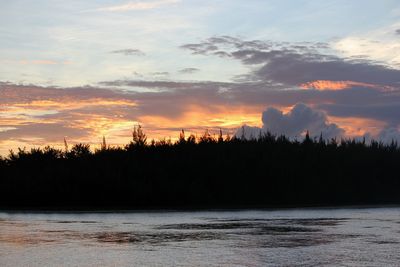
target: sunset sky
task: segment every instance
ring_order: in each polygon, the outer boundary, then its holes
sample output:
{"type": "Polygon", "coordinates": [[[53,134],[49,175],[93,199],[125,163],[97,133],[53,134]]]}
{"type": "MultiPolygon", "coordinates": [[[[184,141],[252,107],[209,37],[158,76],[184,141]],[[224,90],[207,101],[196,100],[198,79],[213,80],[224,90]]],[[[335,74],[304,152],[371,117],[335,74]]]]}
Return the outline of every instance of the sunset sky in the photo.
{"type": "Polygon", "coordinates": [[[308,130],[313,136],[336,137],[375,138],[385,141],[400,140],[400,0],[212,0],[140,0],[136,1],[90,0],[13,0],[0,3],[0,155],[7,154],[9,149],[48,145],[61,146],[65,137],[70,143],[85,142],[98,145],[104,135],[109,144],[124,144],[130,141],[134,124],[141,124],[150,138],[175,138],[183,127],[187,132],[201,135],[207,128],[213,133],[221,129],[226,133],[234,134],[242,125],[246,125],[246,134],[255,134],[266,130],[299,138],[308,130]]]}

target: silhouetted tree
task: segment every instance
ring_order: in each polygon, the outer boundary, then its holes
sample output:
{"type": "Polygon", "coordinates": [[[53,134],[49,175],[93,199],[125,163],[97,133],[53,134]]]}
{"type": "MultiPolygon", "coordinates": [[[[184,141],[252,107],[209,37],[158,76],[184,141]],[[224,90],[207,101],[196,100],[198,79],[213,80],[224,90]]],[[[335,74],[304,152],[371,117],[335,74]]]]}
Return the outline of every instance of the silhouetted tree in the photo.
{"type": "Polygon", "coordinates": [[[199,143],[210,143],[214,141],[214,140],[210,134],[207,128],[204,133],[199,139],[199,143]]]}
{"type": "Polygon", "coordinates": [[[196,143],[196,139],[195,135],[191,134],[187,139],[187,144],[195,144],[196,143]]]}
{"type": "Polygon", "coordinates": [[[101,150],[106,150],[107,148],[107,146],[105,136],[103,136],[101,147],[101,150]]]}
{"type": "Polygon", "coordinates": [[[66,138],[64,136],[64,149],[65,153],[68,153],[69,148],[68,145],[66,138]]]}
{"type": "Polygon", "coordinates": [[[223,143],[224,139],[223,141],[222,129],[219,130],[218,140],[217,138],[218,143],[223,143]]]}
{"type": "Polygon", "coordinates": [[[177,144],[181,144],[182,145],[186,143],[185,135],[185,131],[182,129],[179,135],[179,140],[178,138],[177,144]]]}
{"type": "Polygon", "coordinates": [[[144,133],[142,129],[141,125],[137,125],[137,128],[136,126],[134,127],[133,136],[133,141],[135,145],[140,146],[145,146],[147,143],[147,137],[144,133]]]}
{"type": "Polygon", "coordinates": [[[147,144],[147,137],[144,133],[142,129],[141,125],[135,125],[132,134],[132,140],[125,148],[128,150],[132,150],[136,148],[142,148],[146,146],[147,144]]]}
{"type": "Polygon", "coordinates": [[[90,146],[89,144],[85,144],[79,143],[80,144],[75,144],[67,154],[67,157],[70,158],[83,158],[87,157],[91,155],[90,146]]]}
{"type": "Polygon", "coordinates": [[[31,207],[74,208],[90,207],[101,208],[166,208],[183,207],[187,208],[202,207],[206,208],[229,207],[261,207],[366,204],[400,204],[400,195],[398,191],[400,184],[400,149],[395,141],[389,144],[375,141],[368,142],[351,139],[342,139],[339,144],[336,139],[324,140],[321,134],[319,139],[310,137],[308,132],[303,140],[292,140],[283,135],[278,136],[267,132],[251,139],[231,137],[222,138],[222,129],[214,138],[208,130],[198,139],[192,134],[185,138],[183,129],[177,142],[173,143],[170,138],[149,143],[140,126],[134,128],[132,142],[123,148],[107,146],[104,136],[101,148],[92,152],[88,144],[76,144],[69,149],[61,150],[50,147],[28,149],[23,148],[0,159],[0,207],[5,208],[31,207]]]}

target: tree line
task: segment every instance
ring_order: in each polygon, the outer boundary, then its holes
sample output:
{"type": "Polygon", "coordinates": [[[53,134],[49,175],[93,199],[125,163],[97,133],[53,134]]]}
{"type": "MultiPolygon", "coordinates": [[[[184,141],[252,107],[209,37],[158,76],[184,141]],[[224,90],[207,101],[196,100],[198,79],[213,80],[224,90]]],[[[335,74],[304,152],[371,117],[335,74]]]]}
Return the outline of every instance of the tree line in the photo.
{"type": "Polygon", "coordinates": [[[104,137],[101,147],[93,151],[88,144],[76,144],[70,148],[66,141],[64,150],[48,147],[27,149],[19,149],[0,159],[0,209],[41,209],[142,209],[155,208],[160,209],[191,208],[254,208],[348,205],[400,204],[400,149],[396,142],[389,144],[373,141],[367,143],[363,140],[310,138],[308,132],[303,140],[292,140],[284,136],[265,133],[247,140],[244,136],[223,136],[221,130],[217,136],[213,136],[207,131],[198,138],[193,135],[185,136],[183,129],[176,143],[169,140],[149,141],[140,126],[134,129],[131,142],[123,147],[108,146],[104,137]]]}

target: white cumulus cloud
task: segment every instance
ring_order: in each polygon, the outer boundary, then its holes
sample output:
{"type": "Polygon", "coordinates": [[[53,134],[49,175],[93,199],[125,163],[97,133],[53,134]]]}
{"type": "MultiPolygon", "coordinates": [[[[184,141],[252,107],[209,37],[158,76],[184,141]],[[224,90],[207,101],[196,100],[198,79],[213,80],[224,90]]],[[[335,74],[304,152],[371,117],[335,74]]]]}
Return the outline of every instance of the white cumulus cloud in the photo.
{"type": "Polygon", "coordinates": [[[400,24],[395,24],[388,27],[383,28],[361,35],[349,36],[341,39],[333,43],[332,46],[346,57],[359,57],[382,62],[394,68],[400,68],[400,39],[398,33],[398,29],[400,28],[400,24]]]}

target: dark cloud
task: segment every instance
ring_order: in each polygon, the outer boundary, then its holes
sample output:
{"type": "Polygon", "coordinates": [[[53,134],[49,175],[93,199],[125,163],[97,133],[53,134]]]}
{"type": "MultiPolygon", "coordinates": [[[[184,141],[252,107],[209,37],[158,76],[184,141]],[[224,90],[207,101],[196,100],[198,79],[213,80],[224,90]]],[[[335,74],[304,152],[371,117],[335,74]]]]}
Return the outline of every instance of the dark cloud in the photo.
{"type": "Polygon", "coordinates": [[[139,88],[159,89],[157,92],[134,92],[134,97],[146,107],[146,112],[178,116],[182,109],[178,106],[184,106],[192,104],[205,105],[228,105],[233,107],[242,105],[251,106],[292,106],[299,102],[314,106],[330,115],[341,117],[360,117],[377,119],[391,123],[400,123],[399,105],[400,101],[400,94],[396,92],[386,92],[370,88],[357,87],[344,90],[334,91],[330,90],[322,91],[315,90],[293,89],[288,90],[286,86],[278,85],[265,82],[210,82],[148,81],[137,81],[121,80],[117,81],[101,82],[103,86],[139,88]]]}
{"type": "Polygon", "coordinates": [[[248,41],[237,38],[226,36],[220,37],[213,37],[197,44],[183,45],[182,48],[191,50],[193,54],[212,55],[216,55],[222,57],[229,57],[237,59],[246,65],[257,65],[258,67],[247,76],[253,80],[259,80],[282,84],[289,86],[297,86],[303,83],[318,80],[349,81],[359,81],[370,83],[400,87],[400,70],[387,67],[376,62],[360,58],[356,59],[347,59],[323,53],[323,51],[330,47],[324,43],[312,43],[308,42],[298,43],[282,43],[256,40],[248,41]]]}
{"type": "Polygon", "coordinates": [[[290,138],[302,138],[307,131],[309,131],[310,135],[315,137],[321,135],[325,138],[329,139],[344,136],[345,131],[335,124],[329,123],[326,114],[321,111],[312,108],[304,104],[300,103],[294,106],[291,111],[284,115],[280,110],[271,107],[265,110],[262,114],[262,121],[263,125],[262,128],[245,126],[244,128],[238,130],[235,136],[239,136],[243,135],[243,130],[245,138],[257,137],[260,133],[264,133],[268,132],[280,135],[282,134],[290,138]]]}
{"type": "Polygon", "coordinates": [[[294,53],[287,51],[255,52],[246,51],[245,56],[236,54],[237,57],[242,59],[245,64],[253,64],[266,63],[252,74],[261,79],[268,80],[293,86],[297,86],[303,83],[316,80],[351,81],[359,81],[390,86],[399,86],[400,80],[400,70],[392,69],[382,65],[372,64],[368,61],[362,62],[354,62],[332,57],[325,57],[321,55],[305,55],[294,53]]]}
{"type": "Polygon", "coordinates": [[[241,50],[230,53],[233,57],[240,60],[247,65],[259,65],[260,67],[250,73],[259,80],[264,80],[291,86],[297,86],[303,83],[318,80],[347,81],[359,81],[390,86],[399,86],[400,80],[400,71],[383,66],[367,60],[348,60],[328,55],[307,53],[303,54],[296,51],[284,49],[284,50],[259,51],[251,50],[241,50]]]}
{"type": "Polygon", "coordinates": [[[119,50],[116,50],[109,52],[115,54],[120,54],[128,56],[141,56],[145,55],[145,53],[138,49],[123,49],[119,50]]]}
{"type": "MultiPolygon", "coordinates": [[[[235,105],[234,101],[231,102],[220,94],[215,84],[200,83],[194,84],[187,84],[183,83],[177,86],[173,82],[161,84],[159,83],[153,85],[163,89],[162,85],[167,86],[167,90],[163,90],[156,92],[147,92],[135,93],[135,98],[139,105],[137,112],[144,115],[156,115],[171,118],[178,118],[186,111],[190,110],[190,106],[202,106],[211,112],[216,110],[219,106],[228,104],[234,107],[235,105]]],[[[146,86],[146,84],[141,83],[142,86],[146,86]]]]}
{"type": "Polygon", "coordinates": [[[220,57],[224,57],[228,58],[233,56],[230,54],[230,53],[222,51],[215,51],[217,52],[213,52],[213,55],[215,55],[220,57]]]}
{"type": "MultiPolygon", "coordinates": [[[[236,37],[226,36],[219,36],[217,37],[212,37],[206,40],[206,43],[224,46],[230,45],[237,49],[247,49],[262,50],[266,50],[271,49],[271,48],[274,44],[273,42],[267,41],[253,40],[247,41],[236,37]]],[[[276,43],[278,42],[274,43],[277,44],[281,45],[283,43],[276,43]]]]}
{"type": "Polygon", "coordinates": [[[43,100],[61,100],[67,98],[78,100],[86,100],[96,98],[117,99],[121,99],[121,90],[114,90],[98,88],[89,86],[81,87],[60,88],[54,87],[45,87],[30,85],[18,85],[7,83],[0,83],[0,104],[27,103],[27,102],[43,100]]]}
{"type": "Polygon", "coordinates": [[[214,82],[210,81],[198,82],[192,82],[170,81],[155,81],[133,80],[116,80],[114,81],[108,81],[100,82],[99,85],[117,87],[123,86],[127,87],[135,87],[156,88],[173,90],[186,89],[207,89],[211,88],[218,89],[219,86],[232,86],[234,83],[222,82],[214,82]]]}
{"type": "MultiPolygon", "coordinates": [[[[388,125],[400,125],[400,95],[383,92],[369,88],[352,88],[348,90],[332,91],[300,90],[284,90],[280,87],[262,83],[238,83],[198,82],[168,82],[120,81],[121,85],[139,86],[166,89],[159,92],[149,92],[135,93],[135,99],[141,104],[137,111],[140,114],[147,114],[165,116],[172,118],[179,117],[191,104],[206,106],[210,111],[217,110],[219,106],[227,106],[233,108],[237,106],[289,106],[294,105],[300,101],[309,104],[297,104],[291,113],[273,117],[273,114],[280,113],[277,109],[271,108],[264,113],[263,121],[264,125],[263,131],[268,129],[277,133],[285,133],[290,136],[300,136],[302,131],[309,130],[313,136],[321,134],[327,138],[344,135],[343,130],[337,125],[328,123],[326,114],[339,117],[354,117],[369,118],[387,122],[388,125]],[[279,122],[275,122],[271,119],[277,117],[279,122]],[[315,105],[315,110],[309,107],[315,105]],[[221,92],[221,88],[227,88],[221,92]]],[[[246,134],[258,136],[260,129],[246,127],[246,134]]]]}
{"type": "Polygon", "coordinates": [[[87,129],[79,129],[67,126],[65,123],[29,123],[17,126],[18,128],[2,132],[0,132],[0,140],[12,140],[21,141],[40,138],[42,142],[54,142],[61,143],[65,137],[70,137],[76,139],[82,138],[83,137],[90,136],[91,131],[87,129]]]}
{"type": "Polygon", "coordinates": [[[218,36],[209,38],[202,42],[194,44],[186,44],[181,46],[181,48],[189,50],[194,54],[209,55],[215,55],[223,57],[230,57],[236,52],[244,50],[257,51],[286,50],[308,53],[315,52],[321,49],[328,49],[329,45],[325,43],[317,42],[318,43],[304,42],[294,43],[282,42],[278,42],[255,40],[251,40],[249,41],[234,37],[228,36],[218,36]]]}
{"type": "Polygon", "coordinates": [[[146,88],[152,90],[148,92],[144,91],[132,93],[135,100],[141,105],[137,112],[143,112],[148,114],[175,117],[180,116],[187,107],[192,105],[203,106],[211,110],[215,107],[222,106],[229,106],[231,107],[247,105],[252,106],[265,106],[267,103],[272,105],[283,102],[292,104],[282,91],[274,90],[274,87],[265,83],[261,84],[247,83],[214,82],[210,81],[198,82],[158,81],[138,81],[120,80],[116,81],[101,82],[101,85],[111,87],[121,87],[125,88],[130,87],[134,90],[138,88],[146,88]]]}
{"type": "Polygon", "coordinates": [[[171,73],[167,72],[155,72],[151,73],[153,76],[167,76],[171,73]]]}
{"type": "Polygon", "coordinates": [[[258,40],[248,41],[244,41],[238,38],[227,36],[219,36],[217,37],[213,37],[209,38],[203,42],[195,44],[186,44],[181,46],[182,49],[190,50],[193,54],[208,55],[213,54],[222,57],[230,57],[231,55],[228,50],[232,50],[232,48],[237,49],[251,49],[262,50],[271,48],[271,43],[263,42],[258,40]]]}
{"type": "Polygon", "coordinates": [[[217,46],[218,50],[209,51],[205,49],[201,50],[203,55],[224,55],[239,60],[244,64],[252,67],[249,73],[234,77],[237,83],[230,86],[226,96],[235,101],[256,105],[264,105],[286,106],[301,102],[314,106],[330,115],[341,117],[357,117],[374,119],[386,122],[389,125],[400,125],[400,70],[363,58],[342,58],[325,52],[329,50],[329,45],[324,43],[283,43],[255,41],[247,41],[236,38],[223,37],[210,38],[198,44],[197,47],[217,46]],[[337,81],[355,81],[352,85],[344,90],[328,90],[324,91],[316,90],[300,90],[299,85],[316,80],[337,81]]]}
{"type": "Polygon", "coordinates": [[[344,117],[349,117],[347,116],[356,117],[361,117],[384,121],[390,125],[395,125],[400,124],[400,102],[387,101],[387,103],[355,104],[339,104],[341,103],[333,104],[326,104],[318,105],[318,107],[324,110],[333,116],[344,117]]]}
{"type": "Polygon", "coordinates": [[[144,77],[143,74],[140,73],[136,71],[133,71],[132,74],[134,76],[137,78],[143,78],[144,77]]]}
{"type": "Polygon", "coordinates": [[[214,45],[210,44],[185,44],[187,45],[182,45],[181,48],[191,50],[192,52],[192,54],[200,54],[205,55],[212,51],[218,50],[218,47],[214,45]]]}
{"type": "Polygon", "coordinates": [[[398,35],[400,35],[400,29],[398,29],[394,32],[398,35]]]}
{"type": "Polygon", "coordinates": [[[305,131],[309,131],[312,136],[317,136],[321,134],[326,138],[338,137],[344,134],[344,130],[339,127],[335,124],[329,123],[326,114],[318,110],[312,108],[304,104],[300,103],[295,105],[289,113],[283,114],[280,110],[273,108],[269,108],[263,112],[262,116],[263,128],[265,131],[269,131],[276,134],[284,134],[290,137],[300,137],[305,131]]]}
{"type": "Polygon", "coordinates": [[[383,129],[380,133],[377,139],[386,143],[390,143],[393,141],[399,143],[400,143],[400,132],[398,128],[396,127],[390,127],[383,129]]]}
{"type": "Polygon", "coordinates": [[[189,67],[191,68],[186,68],[179,70],[179,73],[186,74],[190,74],[200,71],[198,68],[189,67]]]}

